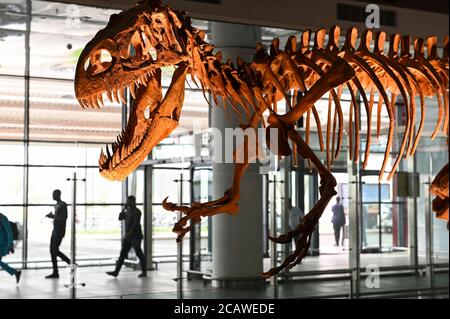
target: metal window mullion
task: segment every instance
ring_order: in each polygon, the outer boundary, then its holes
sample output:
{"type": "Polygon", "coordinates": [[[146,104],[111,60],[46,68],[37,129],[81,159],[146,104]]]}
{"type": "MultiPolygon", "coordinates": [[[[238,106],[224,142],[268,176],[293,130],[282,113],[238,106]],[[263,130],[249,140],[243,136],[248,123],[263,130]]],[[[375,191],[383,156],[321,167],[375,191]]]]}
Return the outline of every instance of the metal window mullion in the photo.
{"type": "MultiPolygon", "coordinates": [[[[122,94],[125,98],[126,99],[126,103],[122,102],[121,123],[122,129],[126,129],[127,123],[128,110],[128,106],[129,106],[131,101],[128,95],[127,89],[123,89],[122,94]]],[[[128,176],[122,183],[122,203],[125,203],[127,199],[128,195],[128,176]]],[[[121,238],[123,238],[125,234],[124,222],[122,220],[121,227],[121,238]]]]}
{"type": "Polygon", "coordinates": [[[25,70],[24,79],[25,83],[24,92],[24,159],[23,182],[23,201],[24,205],[23,214],[23,228],[24,234],[22,254],[22,268],[27,269],[28,253],[28,211],[29,183],[29,126],[30,120],[29,116],[30,104],[30,43],[31,21],[31,0],[26,0],[26,16],[25,47],[25,70]]]}

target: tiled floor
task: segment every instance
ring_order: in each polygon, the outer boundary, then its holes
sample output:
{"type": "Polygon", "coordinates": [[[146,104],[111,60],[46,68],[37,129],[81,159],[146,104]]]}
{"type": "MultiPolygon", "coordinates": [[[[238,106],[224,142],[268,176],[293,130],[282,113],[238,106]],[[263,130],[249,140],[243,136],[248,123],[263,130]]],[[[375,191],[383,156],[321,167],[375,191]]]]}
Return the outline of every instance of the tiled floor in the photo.
{"type": "MultiPolygon", "coordinates": [[[[137,278],[139,272],[124,268],[117,279],[105,275],[106,271],[112,270],[112,266],[98,267],[80,267],[77,272],[77,283],[86,283],[86,286],[77,288],[77,298],[177,298],[177,283],[172,279],[176,277],[176,265],[173,263],[159,264],[159,270],[148,273],[148,277],[143,279],[137,278]]],[[[15,285],[15,280],[4,272],[0,272],[0,298],[49,298],[53,299],[70,298],[70,289],[63,286],[69,283],[70,277],[69,269],[65,268],[61,270],[60,280],[51,280],[43,278],[51,271],[47,269],[37,269],[23,271],[22,279],[19,285],[15,285]]],[[[346,279],[338,279],[329,278],[318,281],[306,280],[283,283],[278,283],[278,298],[337,297],[347,298],[350,293],[350,281],[346,279]]],[[[274,298],[274,289],[271,285],[257,289],[224,289],[214,288],[210,285],[197,280],[183,280],[183,298],[237,298],[241,299],[250,298],[274,298]]],[[[380,288],[372,291],[365,287],[364,280],[361,281],[361,291],[370,293],[385,291],[397,291],[411,289],[417,287],[425,288],[430,287],[430,281],[427,275],[413,276],[380,277],[380,288]]],[[[293,271],[327,270],[348,268],[348,255],[323,255],[319,257],[308,257],[293,271]]],[[[384,254],[362,255],[362,266],[369,264],[377,264],[382,267],[408,264],[406,254],[384,254]]],[[[435,275],[435,283],[437,287],[446,287],[448,297],[448,267],[445,272],[435,275]]],[[[269,260],[265,260],[265,269],[269,268],[269,260]]]]}

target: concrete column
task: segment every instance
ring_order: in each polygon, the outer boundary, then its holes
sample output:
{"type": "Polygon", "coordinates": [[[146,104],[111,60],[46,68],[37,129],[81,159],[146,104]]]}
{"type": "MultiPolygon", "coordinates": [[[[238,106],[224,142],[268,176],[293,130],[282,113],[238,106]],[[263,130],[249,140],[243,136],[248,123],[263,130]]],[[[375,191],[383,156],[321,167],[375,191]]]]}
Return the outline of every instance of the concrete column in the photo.
{"type": "Polygon", "coordinates": [[[146,263],[146,270],[155,270],[153,263],[153,203],[152,199],[153,179],[153,167],[149,165],[144,167],[144,209],[143,215],[144,235],[144,252],[146,263]]]}
{"type": "MultiPolygon", "coordinates": [[[[223,287],[245,287],[263,284],[260,274],[263,270],[263,197],[263,176],[259,172],[259,167],[256,163],[250,165],[241,181],[241,190],[239,204],[240,209],[237,215],[220,214],[212,218],[213,230],[213,276],[215,285],[223,287]]],[[[216,51],[222,51],[224,62],[229,58],[235,63],[238,55],[246,61],[251,61],[254,53],[256,44],[261,38],[261,30],[250,26],[211,22],[212,40],[216,47],[216,51]]],[[[215,149],[221,148],[224,159],[225,128],[236,128],[241,122],[229,107],[230,120],[221,107],[214,107],[211,111],[211,121],[212,127],[219,129],[222,134],[222,139],[213,141],[215,149]]],[[[234,165],[230,163],[213,163],[213,200],[222,197],[225,190],[232,186],[234,165]]]]}

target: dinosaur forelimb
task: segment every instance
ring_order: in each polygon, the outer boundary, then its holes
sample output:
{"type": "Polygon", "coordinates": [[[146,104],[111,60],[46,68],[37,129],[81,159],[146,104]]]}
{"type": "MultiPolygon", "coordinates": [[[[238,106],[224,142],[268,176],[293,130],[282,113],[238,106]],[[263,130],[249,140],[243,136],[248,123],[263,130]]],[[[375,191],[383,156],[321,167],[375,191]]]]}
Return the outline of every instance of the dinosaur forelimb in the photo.
{"type": "Polygon", "coordinates": [[[263,278],[268,278],[278,273],[286,267],[291,268],[300,262],[306,254],[309,248],[312,234],[324,210],[333,196],[336,195],[335,186],[338,184],[333,176],[321,162],[310,148],[301,137],[295,129],[291,128],[288,132],[288,136],[295,143],[299,155],[305,159],[311,160],[317,169],[321,179],[321,184],[319,188],[320,199],[307,215],[306,214],[301,223],[293,230],[276,238],[270,238],[273,242],[285,244],[289,243],[295,236],[300,235],[295,242],[296,248],[294,252],[286,258],[281,265],[273,268],[266,272],[262,273],[263,278]]]}
{"type": "Polygon", "coordinates": [[[437,197],[433,200],[432,207],[433,211],[436,213],[436,217],[440,219],[449,220],[449,164],[446,164],[436,176],[431,185],[429,190],[432,194],[437,197]]]}
{"type": "Polygon", "coordinates": [[[194,202],[191,207],[185,206],[179,206],[173,203],[167,202],[167,197],[162,204],[163,208],[169,211],[179,211],[185,214],[173,227],[172,231],[178,234],[177,241],[181,241],[185,234],[190,231],[193,225],[200,222],[202,217],[213,216],[220,213],[227,213],[233,215],[238,213],[238,201],[240,197],[239,186],[241,178],[248,166],[248,162],[246,163],[239,163],[235,164],[234,172],[233,185],[230,189],[226,190],[224,196],[216,200],[203,203],[194,202]],[[191,223],[187,228],[186,225],[190,219],[191,223]]]}
{"type": "Polygon", "coordinates": [[[233,215],[238,212],[238,205],[239,193],[232,193],[232,189],[228,189],[225,193],[223,197],[217,200],[203,203],[194,202],[191,207],[185,206],[179,206],[175,204],[167,202],[167,197],[162,204],[164,209],[171,211],[179,211],[185,214],[174,226],[172,230],[177,234],[177,242],[181,240],[187,232],[189,232],[194,224],[200,223],[202,217],[212,216],[221,213],[227,213],[233,215]],[[190,225],[186,227],[188,220],[192,221],[190,225]]]}

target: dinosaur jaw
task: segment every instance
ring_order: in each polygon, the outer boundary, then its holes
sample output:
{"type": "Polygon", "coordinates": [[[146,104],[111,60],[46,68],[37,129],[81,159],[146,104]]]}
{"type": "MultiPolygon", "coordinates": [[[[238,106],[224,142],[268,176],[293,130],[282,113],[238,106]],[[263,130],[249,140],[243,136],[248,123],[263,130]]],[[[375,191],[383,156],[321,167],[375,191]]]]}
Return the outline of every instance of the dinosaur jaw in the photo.
{"type": "Polygon", "coordinates": [[[181,110],[184,99],[185,80],[188,68],[186,65],[181,65],[175,70],[171,84],[165,96],[162,95],[161,76],[161,70],[158,69],[154,71],[145,86],[138,87],[135,93],[135,98],[130,109],[130,113],[127,127],[117,138],[116,142],[112,143],[111,148],[106,145],[106,154],[102,149],[99,160],[99,170],[101,175],[110,180],[120,181],[124,179],[138,167],[147,157],[150,152],[160,141],[169,136],[172,131],[178,126],[181,110]]]}

